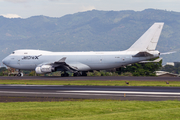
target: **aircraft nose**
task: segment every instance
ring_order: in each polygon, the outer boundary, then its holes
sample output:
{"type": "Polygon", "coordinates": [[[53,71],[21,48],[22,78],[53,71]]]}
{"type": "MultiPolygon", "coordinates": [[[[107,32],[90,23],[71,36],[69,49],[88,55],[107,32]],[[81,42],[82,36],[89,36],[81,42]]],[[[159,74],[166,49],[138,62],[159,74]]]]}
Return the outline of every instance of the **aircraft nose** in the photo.
{"type": "Polygon", "coordinates": [[[8,63],[7,57],[6,59],[5,57],[2,61],[3,64],[7,65],[8,63]]]}

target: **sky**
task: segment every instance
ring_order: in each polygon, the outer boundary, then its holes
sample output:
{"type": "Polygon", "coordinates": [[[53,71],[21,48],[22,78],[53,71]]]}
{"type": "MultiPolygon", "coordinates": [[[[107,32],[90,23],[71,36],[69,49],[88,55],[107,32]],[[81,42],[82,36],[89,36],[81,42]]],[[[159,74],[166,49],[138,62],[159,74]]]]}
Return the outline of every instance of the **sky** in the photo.
{"type": "Polygon", "coordinates": [[[23,18],[27,18],[33,16],[42,15],[52,17],[61,17],[67,14],[71,14],[95,9],[96,10],[100,10],[109,11],[113,10],[114,11],[128,10],[141,11],[150,8],[163,10],[180,12],[180,0],[0,0],[0,15],[9,18],[16,18],[18,17],[23,18]]]}

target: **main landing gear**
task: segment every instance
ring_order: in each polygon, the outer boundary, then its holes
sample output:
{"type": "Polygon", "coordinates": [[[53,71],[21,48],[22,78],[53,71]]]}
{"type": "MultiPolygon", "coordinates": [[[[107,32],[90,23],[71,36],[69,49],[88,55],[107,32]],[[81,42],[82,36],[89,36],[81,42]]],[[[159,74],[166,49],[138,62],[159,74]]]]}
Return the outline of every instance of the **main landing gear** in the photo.
{"type": "Polygon", "coordinates": [[[87,76],[87,71],[83,71],[82,74],[82,76],[87,76]]]}
{"type": "Polygon", "coordinates": [[[87,76],[87,72],[85,71],[81,72],[78,72],[74,73],[73,77],[74,76],[87,76]]]}
{"type": "MultiPolygon", "coordinates": [[[[77,72],[73,74],[74,77],[79,76],[87,76],[87,71],[82,71],[84,72],[77,72]]],[[[61,74],[61,77],[68,77],[69,75],[65,70],[64,73],[61,74]]]]}
{"type": "Polygon", "coordinates": [[[77,72],[73,74],[74,77],[79,76],[81,76],[81,73],[79,72],[77,72]]]}
{"type": "Polygon", "coordinates": [[[65,71],[62,75],[61,73],[61,77],[68,77],[70,75],[66,72],[65,71]]]}

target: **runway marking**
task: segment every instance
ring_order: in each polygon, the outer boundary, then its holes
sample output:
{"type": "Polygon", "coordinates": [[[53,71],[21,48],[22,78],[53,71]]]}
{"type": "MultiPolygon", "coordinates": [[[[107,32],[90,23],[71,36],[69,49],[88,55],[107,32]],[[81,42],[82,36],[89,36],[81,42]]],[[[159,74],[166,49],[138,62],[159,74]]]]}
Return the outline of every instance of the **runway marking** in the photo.
{"type": "MultiPolygon", "coordinates": [[[[86,93],[74,93],[71,91],[72,93],[65,93],[68,92],[69,91],[63,91],[61,92],[66,92],[64,93],[49,92],[25,92],[11,91],[0,91],[1,94],[29,94],[44,95],[48,95],[46,94],[53,95],[74,95],[78,96],[77,95],[91,96],[95,95],[93,96],[107,96],[111,97],[109,96],[123,97],[124,95],[125,94],[120,94],[122,95],[118,94],[88,94],[88,92],[86,93]]],[[[161,95],[160,96],[158,95],[159,96],[153,95],[142,95],[144,94],[140,95],[134,95],[136,94],[132,95],[128,94],[127,96],[126,94],[126,97],[130,97],[134,96],[139,97],[158,97],[156,98],[162,97],[166,97],[167,99],[167,97],[171,98],[175,98],[180,97],[180,96],[167,96],[163,95],[165,96],[161,95]]]]}
{"type": "MultiPolygon", "coordinates": [[[[157,94],[155,95],[161,94],[168,95],[166,94],[171,95],[180,95],[180,93],[177,93],[173,92],[175,93],[169,92],[142,92],[128,91],[91,91],[87,90],[89,91],[62,91],[65,92],[71,92],[75,93],[73,92],[86,93],[107,93],[111,94],[109,93],[114,94],[112,93],[116,94],[120,93],[125,94],[123,93],[136,94],[157,94]]],[[[56,91],[59,92],[63,92],[61,91],[56,91]]]]}

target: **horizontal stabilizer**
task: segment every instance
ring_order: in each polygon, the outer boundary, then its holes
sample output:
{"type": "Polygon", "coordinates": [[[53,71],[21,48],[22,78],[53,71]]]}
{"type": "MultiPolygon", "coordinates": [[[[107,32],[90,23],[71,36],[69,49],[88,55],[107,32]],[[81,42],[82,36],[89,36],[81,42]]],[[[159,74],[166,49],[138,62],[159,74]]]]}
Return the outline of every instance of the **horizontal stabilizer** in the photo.
{"type": "Polygon", "coordinates": [[[162,59],[163,58],[159,58],[153,61],[142,61],[138,63],[157,63],[161,61],[162,59]]]}

